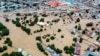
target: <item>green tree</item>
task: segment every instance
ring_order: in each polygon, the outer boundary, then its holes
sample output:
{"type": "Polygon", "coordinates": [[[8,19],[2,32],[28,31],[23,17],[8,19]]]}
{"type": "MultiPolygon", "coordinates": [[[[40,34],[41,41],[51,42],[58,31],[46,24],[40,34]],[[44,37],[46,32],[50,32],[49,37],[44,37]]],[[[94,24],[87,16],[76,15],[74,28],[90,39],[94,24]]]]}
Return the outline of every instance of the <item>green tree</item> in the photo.
{"type": "Polygon", "coordinates": [[[38,36],[37,35],[36,40],[42,42],[41,37],[42,36],[38,36]]]}
{"type": "Polygon", "coordinates": [[[73,41],[76,42],[77,42],[77,38],[73,38],[73,41]]]}
{"type": "Polygon", "coordinates": [[[39,43],[37,43],[37,44],[38,49],[42,52],[45,52],[45,50],[41,44],[39,43]]]}
{"type": "Polygon", "coordinates": [[[3,50],[7,50],[7,46],[3,46],[3,50]]]}
{"type": "Polygon", "coordinates": [[[3,29],[2,30],[2,36],[10,35],[9,34],[9,30],[5,28],[3,29]]]}
{"type": "Polygon", "coordinates": [[[0,52],[3,52],[4,51],[2,47],[0,47],[0,52]]]}
{"type": "Polygon", "coordinates": [[[3,53],[2,56],[11,56],[7,53],[3,53]]]}
{"type": "Polygon", "coordinates": [[[42,18],[41,17],[40,22],[44,22],[44,18],[42,18]]]}
{"type": "Polygon", "coordinates": [[[58,32],[61,32],[61,29],[58,29],[58,32]]]}
{"type": "Polygon", "coordinates": [[[56,38],[53,36],[51,36],[50,39],[53,40],[56,38]]]}

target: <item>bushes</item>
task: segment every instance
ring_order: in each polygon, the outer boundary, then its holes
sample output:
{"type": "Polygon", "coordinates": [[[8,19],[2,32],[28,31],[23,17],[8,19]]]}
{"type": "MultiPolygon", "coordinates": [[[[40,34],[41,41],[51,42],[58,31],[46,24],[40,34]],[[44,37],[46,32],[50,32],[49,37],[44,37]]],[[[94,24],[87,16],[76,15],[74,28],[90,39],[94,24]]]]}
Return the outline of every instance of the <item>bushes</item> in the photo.
{"type": "Polygon", "coordinates": [[[93,22],[89,22],[91,23],[87,23],[86,26],[89,27],[93,26],[93,22]]]}

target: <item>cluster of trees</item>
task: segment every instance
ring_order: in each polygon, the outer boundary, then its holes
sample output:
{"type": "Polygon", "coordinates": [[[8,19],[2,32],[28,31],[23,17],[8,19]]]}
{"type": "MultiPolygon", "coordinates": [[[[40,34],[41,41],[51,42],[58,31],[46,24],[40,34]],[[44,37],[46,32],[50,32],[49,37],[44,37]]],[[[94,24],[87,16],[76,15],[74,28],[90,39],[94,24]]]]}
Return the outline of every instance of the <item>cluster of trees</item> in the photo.
{"type": "Polygon", "coordinates": [[[24,26],[20,26],[22,27],[20,28],[28,34],[30,34],[31,33],[31,29],[24,26]]]}
{"type": "Polygon", "coordinates": [[[5,52],[3,51],[7,50],[7,46],[2,46],[4,47],[0,47],[0,52],[5,52]]]}
{"type": "Polygon", "coordinates": [[[30,26],[34,26],[38,21],[38,16],[36,15],[34,15],[34,21],[31,21],[29,25],[30,26]]]}
{"type": "Polygon", "coordinates": [[[40,43],[37,43],[37,45],[38,49],[42,52],[47,56],[48,56],[48,54],[40,43]]]}
{"type": "Polygon", "coordinates": [[[9,35],[9,31],[6,26],[4,26],[1,22],[0,25],[0,29],[1,33],[0,34],[1,36],[5,36],[9,35]]]}
{"type": "Polygon", "coordinates": [[[89,27],[93,26],[93,22],[90,22],[85,25],[88,27],[89,27]]]}
{"type": "Polygon", "coordinates": [[[49,42],[50,40],[54,40],[56,37],[52,35],[52,36],[49,34],[47,34],[41,37],[44,39],[46,39],[46,42],[49,42]]]}
{"type": "Polygon", "coordinates": [[[47,46],[49,47],[55,51],[56,53],[61,54],[62,52],[63,51],[58,48],[56,48],[54,44],[52,44],[47,46]]]}
{"type": "Polygon", "coordinates": [[[43,30],[44,29],[41,29],[34,31],[34,33],[42,32],[43,30]]]}
{"type": "MultiPolygon", "coordinates": [[[[28,34],[32,33],[31,32],[30,28],[28,28],[25,26],[21,25],[20,20],[20,18],[16,18],[16,20],[12,20],[12,23],[16,25],[18,27],[22,27],[20,28],[28,34]]],[[[25,20],[27,18],[26,14],[23,19],[25,20]]],[[[25,24],[25,23],[24,22],[24,24],[25,24]]]]}
{"type": "Polygon", "coordinates": [[[52,36],[49,34],[45,34],[47,35],[43,35],[42,38],[45,39],[47,39],[45,38],[52,36]]]}
{"type": "Polygon", "coordinates": [[[10,54],[8,53],[3,53],[2,56],[23,56],[21,52],[11,52],[10,54]]]}
{"type": "Polygon", "coordinates": [[[9,46],[12,47],[12,43],[13,44],[10,38],[6,38],[5,42],[3,43],[6,44],[9,46]]]}
{"type": "Polygon", "coordinates": [[[12,23],[16,25],[17,27],[21,27],[20,18],[16,18],[16,20],[12,20],[12,23]]]}
{"type": "Polygon", "coordinates": [[[73,56],[75,48],[72,46],[65,46],[64,48],[64,52],[67,54],[71,54],[69,55],[73,56]]]}

